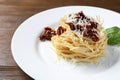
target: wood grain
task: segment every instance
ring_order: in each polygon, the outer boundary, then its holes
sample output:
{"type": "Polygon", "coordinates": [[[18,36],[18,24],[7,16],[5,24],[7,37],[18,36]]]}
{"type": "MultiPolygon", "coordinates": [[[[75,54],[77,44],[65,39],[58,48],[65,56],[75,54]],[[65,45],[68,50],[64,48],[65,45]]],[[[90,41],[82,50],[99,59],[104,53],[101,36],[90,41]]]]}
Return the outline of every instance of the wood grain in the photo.
{"type": "Polygon", "coordinates": [[[37,13],[47,9],[63,6],[74,5],[80,5],[95,6],[110,9],[115,11],[120,12],[120,0],[0,0],[0,80],[32,80],[32,78],[31,78],[24,73],[17,65],[14,60],[12,56],[11,49],[10,44],[11,46],[11,40],[13,35],[15,31],[21,23],[29,17],[37,13]]]}

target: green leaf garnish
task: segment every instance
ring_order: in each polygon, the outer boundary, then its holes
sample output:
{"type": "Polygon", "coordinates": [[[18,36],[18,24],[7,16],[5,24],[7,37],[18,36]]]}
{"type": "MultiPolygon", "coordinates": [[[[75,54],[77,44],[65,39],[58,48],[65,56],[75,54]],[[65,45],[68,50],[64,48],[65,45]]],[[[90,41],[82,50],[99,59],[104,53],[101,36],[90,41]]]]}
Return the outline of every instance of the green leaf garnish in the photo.
{"type": "Polygon", "coordinates": [[[104,32],[105,32],[106,35],[107,33],[108,41],[108,45],[115,45],[120,44],[120,28],[116,26],[115,26],[111,28],[107,28],[104,32]]]}

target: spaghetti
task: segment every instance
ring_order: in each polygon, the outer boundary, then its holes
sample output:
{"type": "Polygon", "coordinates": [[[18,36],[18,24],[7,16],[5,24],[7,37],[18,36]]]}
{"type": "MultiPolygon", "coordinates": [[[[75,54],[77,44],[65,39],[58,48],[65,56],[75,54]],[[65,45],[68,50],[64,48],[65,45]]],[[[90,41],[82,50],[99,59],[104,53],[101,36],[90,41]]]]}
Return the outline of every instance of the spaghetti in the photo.
{"type": "Polygon", "coordinates": [[[104,56],[104,52],[106,48],[107,42],[107,36],[103,33],[102,29],[102,25],[99,20],[100,19],[95,20],[91,17],[89,17],[83,14],[83,12],[79,12],[79,13],[70,14],[62,18],[60,22],[60,26],[62,26],[65,30],[62,34],[53,36],[51,39],[52,45],[54,46],[57,56],[60,58],[77,63],[82,62],[95,62],[99,59],[104,56]]]}

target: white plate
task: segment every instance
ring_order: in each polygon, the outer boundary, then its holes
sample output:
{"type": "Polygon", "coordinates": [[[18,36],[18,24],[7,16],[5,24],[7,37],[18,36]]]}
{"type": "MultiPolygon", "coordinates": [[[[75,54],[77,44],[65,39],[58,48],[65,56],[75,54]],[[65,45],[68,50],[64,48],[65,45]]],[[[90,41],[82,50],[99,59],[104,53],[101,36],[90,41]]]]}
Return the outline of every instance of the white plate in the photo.
{"type": "Polygon", "coordinates": [[[21,24],[19,27],[16,31],[13,37],[11,47],[14,59],[23,71],[25,72],[33,78],[37,80],[120,80],[120,75],[119,77],[120,71],[120,59],[119,61],[120,55],[119,57],[120,51],[120,47],[111,47],[109,46],[107,50],[107,56],[100,61],[99,60],[99,64],[84,64],[76,65],[65,62],[57,59],[54,53],[55,52],[51,50],[51,44],[49,41],[45,42],[40,42],[38,37],[45,26],[52,25],[57,25],[56,23],[58,22],[60,18],[67,14],[80,11],[82,10],[86,14],[94,17],[97,15],[99,15],[104,22],[103,25],[106,28],[111,27],[117,25],[115,26],[120,26],[120,14],[109,10],[95,7],[83,6],[66,6],[68,7],[64,7],[56,8],[52,9],[41,12],[31,17],[21,24]]]}

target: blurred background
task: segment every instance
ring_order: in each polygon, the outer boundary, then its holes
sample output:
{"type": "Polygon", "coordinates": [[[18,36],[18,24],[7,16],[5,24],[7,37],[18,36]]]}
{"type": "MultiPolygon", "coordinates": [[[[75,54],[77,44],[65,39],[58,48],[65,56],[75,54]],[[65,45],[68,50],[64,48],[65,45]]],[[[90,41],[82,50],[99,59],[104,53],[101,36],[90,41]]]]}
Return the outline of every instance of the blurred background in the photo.
{"type": "Polygon", "coordinates": [[[76,5],[80,6],[82,5],[89,6],[93,6],[105,8],[119,12],[120,12],[120,0],[0,0],[0,80],[34,80],[31,78],[22,71],[15,62],[12,56],[11,49],[10,44],[11,46],[11,40],[13,35],[15,31],[21,23],[29,17],[35,14],[44,10],[46,10],[52,8],[63,6],[67,6],[76,5]]]}

